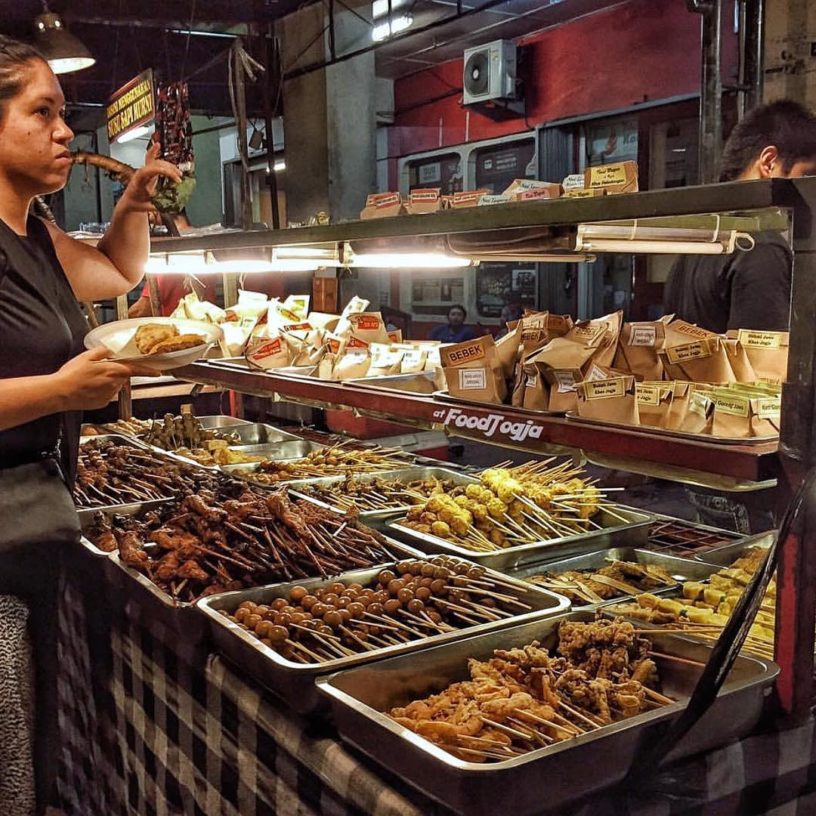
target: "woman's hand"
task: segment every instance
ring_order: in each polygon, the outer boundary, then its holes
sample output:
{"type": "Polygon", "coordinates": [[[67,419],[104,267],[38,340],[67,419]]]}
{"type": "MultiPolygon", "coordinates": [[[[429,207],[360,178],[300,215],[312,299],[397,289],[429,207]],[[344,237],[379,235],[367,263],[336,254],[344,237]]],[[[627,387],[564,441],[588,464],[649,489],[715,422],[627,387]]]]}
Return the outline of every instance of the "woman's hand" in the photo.
{"type": "Polygon", "coordinates": [[[169,162],[159,159],[160,146],[157,142],[153,142],[148,149],[144,166],[136,171],[127,186],[117,206],[117,210],[123,207],[126,211],[135,212],[151,213],[157,211],[150,198],[155,194],[159,176],[164,177],[178,184],[182,179],[182,173],[176,166],[169,162]]]}
{"type": "Polygon", "coordinates": [[[106,359],[110,354],[109,349],[99,348],[82,353],[71,359],[54,374],[57,390],[65,404],[63,410],[79,410],[103,408],[115,397],[132,376],[155,376],[156,372],[146,367],[132,364],[113,361],[106,359]]]}

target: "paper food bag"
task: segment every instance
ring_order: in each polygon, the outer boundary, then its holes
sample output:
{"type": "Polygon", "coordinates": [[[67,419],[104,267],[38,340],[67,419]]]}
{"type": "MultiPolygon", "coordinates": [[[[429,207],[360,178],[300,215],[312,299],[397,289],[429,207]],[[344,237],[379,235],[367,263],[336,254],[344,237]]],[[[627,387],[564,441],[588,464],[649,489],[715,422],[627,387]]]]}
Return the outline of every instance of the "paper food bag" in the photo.
{"type": "Polygon", "coordinates": [[[584,418],[601,420],[610,422],[635,425],[639,424],[638,404],[635,393],[635,378],[630,375],[623,377],[617,377],[605,380],[585,381],[576,385],[578,415],[584,418]]]}
{"type": "Polygon", "coordinates": [[[710,435],[713,421],[714,407],[713,400],[703,392],[695,390],[690,388],[686,413],[677,429],[683,432],[701,435],[710,435]]]}
{"type": "Polygon", "coordinates": [[[721,341],[724,345],[729,362],[737,382],[748,383],[753,382],[758,379],[745,349],[738,339],[734,338],[726,338],[721,341]]]}
{"type": "Polygon", "coordinates": [[[622,328],[614,365],[619,369],[632,373],[638,380],[645,381],[661,380],[663,376],[663,368],[658,352],[664,347],[666,324],[661,321],[647,322],[625,323],[622,328]]]}
{"type": "Polygon", "coordinates": [[[493,338],[489,336],[483,336],[470,341],[445,346],[440,349],[440,357],[450,395],[464,399],[497,404],[503,403],[507,396],[507,389],[502,367],[499,361],[493,338]]]}
{"type": "Polygon", "coordinates": [[[519,356],[521,331],[517,325],[495,343],[497,356],[502,368],[503,374],[506,379],[512,381],[516,362],[519,356]]]}
{"type": "Polygon", "coordinates": [[[519,366],[519,374],[514,392],[514,398],[520,401],[512,403],[529,410],[549,411],[550,393],[550,388],[546,378],[538,365],[534,363],[526,363],[519,366]]]}
{"type": "Polygon", "coordinates": [[[674,345],[658,353],[667,374],[674,379],[686,380],[694,382],[721,383],[735,382],[736,378],[731,367],[723,338],[715,335],[680,345],[674,345]]]}
{"type": "Polygon", "coordinates": [[[573,326],[573,321],[569,315],[558,315],[547,312],[540,312],[523,316],[517,324],[521,335],[522,354],[527,357],[543,347],[553,339],[565,336],[573,326]]]}
{"type": "Polygon", "coordinates": [[[651,382],[637,382],[636,387],[636,395],[640,425],[665,429],[668,425],[673,399],[674,388],[672,383],[651,382]]]}
{"type": "Polygon", "coordinates": [[[789,332],[774,332],[754,331],[741,329],[727,333],[729,337],[736,336],[743,348],[754,370],[757,379],[778,383],[784,382],[787,374],[789,343],[789,332]]]}
{"type": "Polygon", "coordinates": [[[406,351],[399,349],[395,349],[388,345],[372,343],[370,347],[371,359],[371,365],[367,374],[368,377],[381,376],[388,376],[399,374],[402,360],[406,351]]]}
{"type": "Polygon", "coordinates": [[[332,375],[333,379],[340,380],[357,379],[367,376],[371,365],[371,356],[368,349],[349,349],[334,364],[332,375]]]}
{"type": "Polygon", "coordinates": [[[291,365],[291,349],[279,334],[273,337],[266,337],[256,336],[250,339],[244,356],[252,367],[268,370],[285,367],[291,365]]]}
{"type": "Polygon", "coordinates": [[[351,314],[346,318],[350,326],[350,331],[351,337],[362,341],[368,344],[375,343],[389,343],[389,339],[384,320],[379,312],[359,312],[361,313],[351,314]]]}

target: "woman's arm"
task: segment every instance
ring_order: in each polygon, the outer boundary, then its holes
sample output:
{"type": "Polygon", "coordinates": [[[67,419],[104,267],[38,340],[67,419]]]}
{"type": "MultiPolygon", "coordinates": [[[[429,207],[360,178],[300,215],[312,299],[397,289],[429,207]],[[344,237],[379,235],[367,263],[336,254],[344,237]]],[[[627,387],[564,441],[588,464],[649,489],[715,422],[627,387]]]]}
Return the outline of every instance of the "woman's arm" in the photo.
{"type": "Polygon", "coordinates": [[[155,373],[147,369],[103,359],[111,353],[105,347],[85,352],[72,359],[52,375],[0,379],[0,430],[11,428],[45,416],[64,411],[100,408],[105,407],[115,396],[132,375],[155,373]]]}
{"type": "Polygon", "coordinates": [[[156,211],[151,202],[159,176],[163,176],[175,182],[182,180],[179,169],[168,162],[157,159],[159,147],[155,142],[148,151],[145,166],[136,171],[116,207],[112,216],[111,226],[95,248],[71,238],[54,225],[46,224],[53,241],[56,252],[77,299],[83,301],[111,298],[128,292],[141,281],[150,248],[148,213],[156,211]]]}

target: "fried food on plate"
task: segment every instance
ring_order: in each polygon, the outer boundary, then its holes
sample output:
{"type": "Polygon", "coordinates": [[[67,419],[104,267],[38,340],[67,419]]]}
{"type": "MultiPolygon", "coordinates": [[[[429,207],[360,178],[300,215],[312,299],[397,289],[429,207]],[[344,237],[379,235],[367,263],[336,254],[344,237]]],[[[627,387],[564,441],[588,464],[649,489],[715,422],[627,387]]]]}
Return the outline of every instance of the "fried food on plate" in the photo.
{"type": "Polygon", "coordinates": [[[201,335],[195,334],[184,334],[182,335],[174,336],[160,342],[153,346],[150,354],[161,354],[180,351],[207,343],[206,338],[201,335]]]}
{"type": "Polygon", "coordinates": [[[172,324],[147,323],[137,329],[135,336],[135,342],[141,354],[146,355],[164,354],[183,350],[207,343],[205,336],[193,333],[185,334],[180,334],[178,328],[172,324]]]}
{"type": "Polygon", "coordinates": [[[179,335],[178,329],[172,324],[168,324],[148,323],[140,326],[136,331],[135,336],[135,343],[140,353],[146,355],[155,353],[155,346],[162,342],[179,335]]]}

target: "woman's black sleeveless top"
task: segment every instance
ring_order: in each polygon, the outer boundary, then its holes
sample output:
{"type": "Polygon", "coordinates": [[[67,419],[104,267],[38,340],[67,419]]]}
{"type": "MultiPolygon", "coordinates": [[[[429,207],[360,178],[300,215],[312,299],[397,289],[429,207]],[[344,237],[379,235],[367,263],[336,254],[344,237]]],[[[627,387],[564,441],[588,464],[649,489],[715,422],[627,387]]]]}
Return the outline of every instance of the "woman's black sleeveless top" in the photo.
{"type": "MultiPolygon", "coordinates": [[[[56,254],[51,238],[44,223],[38,218],[30,216],[27,223],[27,236],[19,236],[0,219],[0,379],[53,374],[71,358],[83,351],[83,339],[89,328],[56,254]]],[[[44,452],[53,450],[59,439],[62,460],[69,483],[73,480],[76,469],[81,412],[68,412],[46,416],[0,432],[0,467],[11,467],[36,460],[44,452]]]]}

